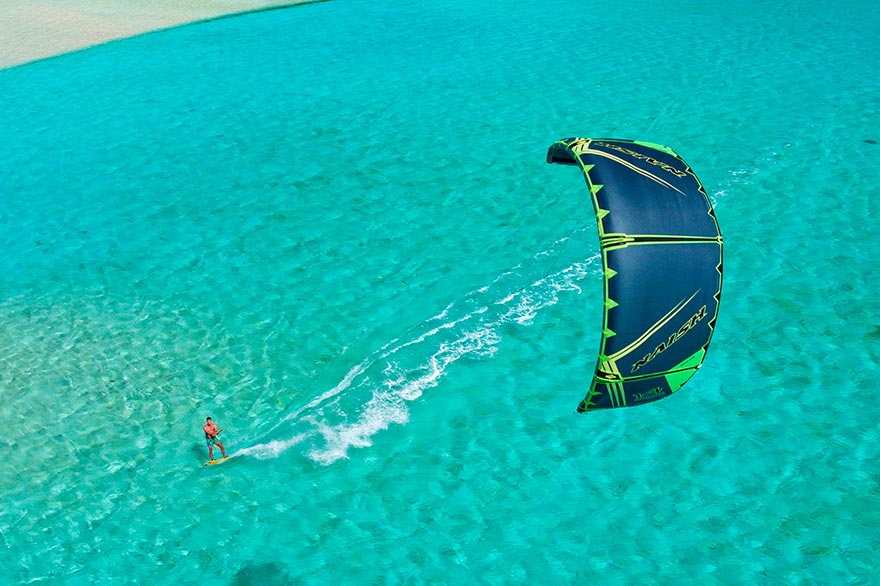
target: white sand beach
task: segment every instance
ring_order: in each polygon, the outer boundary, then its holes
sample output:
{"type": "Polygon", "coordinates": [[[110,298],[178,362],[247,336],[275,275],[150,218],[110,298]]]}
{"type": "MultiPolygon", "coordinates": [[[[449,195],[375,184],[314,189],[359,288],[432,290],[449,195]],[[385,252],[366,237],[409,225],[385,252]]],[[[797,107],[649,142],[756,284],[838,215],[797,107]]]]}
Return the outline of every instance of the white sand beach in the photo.
{"type": "Polygon", "coordinates": [[[109,41],[198,20],[250,10],[301,3],[296,1],[281,2],[270,0],[4,0],[0,5],[0,69],[6,68],[84,48],[109,41]]]}

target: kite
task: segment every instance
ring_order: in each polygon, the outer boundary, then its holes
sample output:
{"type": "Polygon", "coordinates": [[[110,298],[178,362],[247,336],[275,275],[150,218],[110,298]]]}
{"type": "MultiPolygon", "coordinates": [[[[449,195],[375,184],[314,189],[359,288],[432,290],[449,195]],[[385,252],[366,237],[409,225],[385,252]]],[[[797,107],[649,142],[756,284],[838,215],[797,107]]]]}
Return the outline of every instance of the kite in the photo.
{"type": "Polygon", "coordinates": [[[579,167],[584,174],[597,219],[604,278],[604,316],[598,360],[589,391],[578,407],[579,412],[639,405],[661,399],[680,389],[701,367],[713,334],[719,307],[722,276],[722,238],[715,214],[704,188],[689,166],[670,148],[646,142],[616,139],[566,138],[555,143],[548,149],[547,162],[579,167]]]}

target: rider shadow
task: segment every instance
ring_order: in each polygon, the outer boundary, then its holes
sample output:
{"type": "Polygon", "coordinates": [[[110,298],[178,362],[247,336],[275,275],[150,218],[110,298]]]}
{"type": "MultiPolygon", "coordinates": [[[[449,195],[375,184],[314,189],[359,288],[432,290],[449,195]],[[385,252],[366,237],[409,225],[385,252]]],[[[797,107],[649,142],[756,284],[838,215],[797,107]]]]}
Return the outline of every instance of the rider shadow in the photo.
{"type": "Polygon", "coordinates": [[[201,461],[206,460],[208,456],[206,448],[202,445],[192,445],[191,450],[197,459],[201,461]]]}

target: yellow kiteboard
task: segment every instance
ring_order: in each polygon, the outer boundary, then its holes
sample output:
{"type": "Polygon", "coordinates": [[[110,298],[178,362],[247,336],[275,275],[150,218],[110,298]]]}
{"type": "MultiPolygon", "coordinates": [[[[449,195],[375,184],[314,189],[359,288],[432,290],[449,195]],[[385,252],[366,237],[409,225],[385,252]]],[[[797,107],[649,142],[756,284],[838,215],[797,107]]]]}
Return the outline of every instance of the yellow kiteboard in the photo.
{"type": "Polygon", "coordinates": [[[234,458],[234,456],[228,456],[230,457],[225,457],[217,459],[210,460],[204,463],[205,466],[211,466],[221,464],[226,462],[234,458]]]}

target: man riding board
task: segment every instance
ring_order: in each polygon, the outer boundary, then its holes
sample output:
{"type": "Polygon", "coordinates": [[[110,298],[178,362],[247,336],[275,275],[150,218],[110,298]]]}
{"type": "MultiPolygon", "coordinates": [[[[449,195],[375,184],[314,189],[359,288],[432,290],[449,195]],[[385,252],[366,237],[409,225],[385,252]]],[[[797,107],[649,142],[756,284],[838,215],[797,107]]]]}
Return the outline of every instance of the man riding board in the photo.
{"type": "Polygon", "coordinates": [[[206,417],[206,423],[203,427],[205,434],[210,460],[214,461],[213,452],[213,446],[215,445],[219,447],[223,458],[227,458],[224,447],[218,436],[221,431],[215,423],[213,422],[211,417],[206,417]]]}

